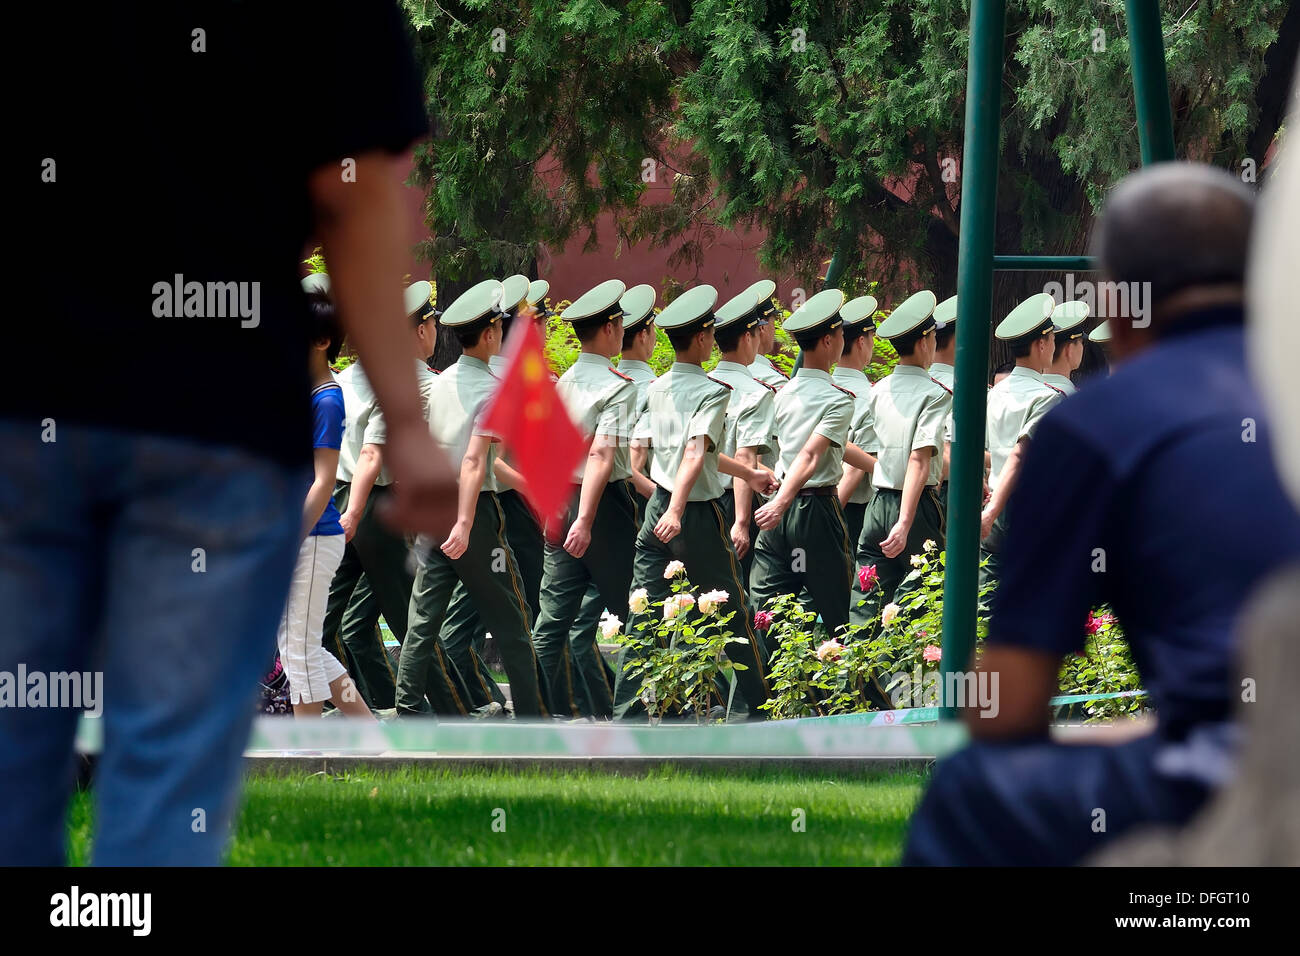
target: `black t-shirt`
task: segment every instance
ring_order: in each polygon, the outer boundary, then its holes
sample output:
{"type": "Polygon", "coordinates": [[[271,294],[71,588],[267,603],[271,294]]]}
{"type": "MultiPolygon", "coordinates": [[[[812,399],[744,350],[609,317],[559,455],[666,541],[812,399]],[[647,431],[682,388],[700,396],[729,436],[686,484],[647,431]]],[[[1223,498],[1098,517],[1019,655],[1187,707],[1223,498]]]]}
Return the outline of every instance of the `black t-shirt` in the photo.
{"type": "Polygon", "coordinates": [[[301,252],[313,229],[307,183],[311,172],[375,150],[399,153],[427,133],[428,123],[403,18],[391,0],[297,4],[270,1],[170,3],[41,4],[9,38],[25,51],[30,83],[19,92],[22,209],[9,235],[20,242],[20,270],[10,277],[12,319],[4,325],[10,357],[0,390],[0,416],[31,420],[35,441],[42,419],[193,438],[249,449],[283,462],[302,463],[310,458],[310,409],[304,299],[299,282],[301,252]]]}

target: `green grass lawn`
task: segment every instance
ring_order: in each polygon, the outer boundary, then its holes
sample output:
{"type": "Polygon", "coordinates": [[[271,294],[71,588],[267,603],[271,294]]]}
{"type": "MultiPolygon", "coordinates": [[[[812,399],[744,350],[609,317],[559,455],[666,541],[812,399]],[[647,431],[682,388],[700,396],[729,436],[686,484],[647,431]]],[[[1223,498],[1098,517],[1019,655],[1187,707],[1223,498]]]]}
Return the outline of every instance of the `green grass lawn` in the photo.
{"type": "MultiPolygon", "coordinates": [[[[899,860],[907,821],[920,796],[925,775],[913,773],[855,777],[763,773],[723,774],[664,769],[643,777],[619,777],[597,772],[528,772],[446,770],[349,773],[342,777],[250,777],[229,861],[237,865],[889,865],[899,860]],[[504,832],[494,831],[493,820],[504,820],[504,832]],[[793,827],[802,818],[803,833],[793,827]]],[[[70,857],[75,865],[89,859],[91,805],[88,793],[77,793],[70,816],[70,857]]]]}

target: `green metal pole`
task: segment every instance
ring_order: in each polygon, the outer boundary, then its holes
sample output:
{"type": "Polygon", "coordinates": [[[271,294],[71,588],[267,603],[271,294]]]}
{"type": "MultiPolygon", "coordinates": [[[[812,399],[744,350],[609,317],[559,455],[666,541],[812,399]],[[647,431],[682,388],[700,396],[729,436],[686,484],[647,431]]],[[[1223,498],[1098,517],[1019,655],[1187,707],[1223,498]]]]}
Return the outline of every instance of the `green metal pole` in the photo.
{"type": "Polygon", "coordinates": [[[1000,89],[1004,66],[1005,0],[972,0],[960,216],[958,287],[961,321],[957,323],[955,368],[954,433],[950,459],[949,510],[944,600],[941,672],[942,714],[950,718],[956,715],[949,674],[970,668],[976,636],[980,523],[989,340],[991,326],[993,261],[1000,123],[1000,89]]]}
{"type": "Polygon", "coordinates": [[[1175,157],[1169,94],[1158,0],[1126,0],[1126,11],[1142,163],[1146,165],[1157,162],[1172,161],[1175,157]]]}

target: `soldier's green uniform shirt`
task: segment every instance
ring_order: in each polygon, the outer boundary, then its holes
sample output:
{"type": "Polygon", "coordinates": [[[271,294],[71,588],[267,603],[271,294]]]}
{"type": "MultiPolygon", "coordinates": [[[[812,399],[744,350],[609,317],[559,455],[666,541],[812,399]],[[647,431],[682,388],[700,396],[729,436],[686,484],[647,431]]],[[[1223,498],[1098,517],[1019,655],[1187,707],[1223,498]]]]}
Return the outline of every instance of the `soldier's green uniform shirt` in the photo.
{"type": "MultiPolygon", "coordinates": [[[[760,455],[773,452],[778,448],[776,426],[775,389],[755,379],[748,366],[724,360],[718,362],[711,374],[712,378],[729,386],[732,390],[726,411],[726,428],[720,452],[733,458],[738,448],[754,448],[760,455]]],[[[732,477],[724,475],[723,480],[729,486],[732,477]]]]}
{"type": "Polygon", "coordinates": [[[708,501],[718,498],[724,490],[724,483],[718,471],[718,455],[726,432],[726,413],[731,392],[728,387],[710,378],[700,366],[675,361],[669,370],[648,387],[647,402],[651,446],[649,477],[662,488],[670,492],[675,489],[676,477],[690,439],[701,436],[706,437],[702,472],[691,488],[688,501],[708,501]]]}
{"type": "Polygon", "coordinates": [[[891,374],[880,381],[871,390],[869,409],[857,444],[866,452],[876,456],[877,462],[873,475],[873,487],[902,491],[911,453],[917,449],[932,448],[935,452],[930,461],[926,485],[937,485],[941,473],[944,428],[951,408],[951,393],[931,377],[925,369],[910,365],[897,365],[891,374]]]}
{"type": "MultiPolygon", "coordinates": [[[[374,391],[360,365],[354,362],[335,377],[344,392],[345,408],[345,423],[336,475],[337,481],[352,482],[363,446],[367,444],[382,445],[386,443],[386,422],[374,391]]],[[[438,376],[430,370],[425,362],[415,359],[417,380],[422,412],[427,420],[431,389],[438,376]]],[[[385,486],[391,483],[391,477],[385,463],[374,481],[376,486],[385,486]]]]}
{"type": "MultiPolygon", "coordinates": [[[[931,378],[943,385],[950,393],[954,390],[955,374],[954,367],[946,363],[934,362],[928,370],[931,378]]],[[[943,439],[947,442],[951,442],[953,433],[953,417],[951,407],[945,423],[943,439]]]]}
{"type": "Polygon", "coordinates": [[[1042,375],[1044,383],[1056,388],[1063,392],[1068,396],[1077,392],[1077,388],[1069,377],[1053,373],[1045,373],[1042,375]]]}
{"type": "Polygon", "coordinates": [[[814,433],[827,437],[831,444],[804,485],[806,489],[837,484],[842,476],[843,453],[854,417],[854,396],[843,388],[836,386],[828,372],[805,367],[798,370],[789,384],[778,393],[776,403],[777,427],[781,445],[777,471],[778,477],[785,478],[808,440],[814,433]]]}
{"type": "MultiPolygon", "coordinates": [[[[866,423],[870,404],[871,382],[863,370],[837,366],[832,373],[832,379],[836,384],[854,394],[854,412],[850,428],[848,440],[861,447],[862,430],[866,423]]],[[[872,487],[870,481],[865,480],[860,483],[851,496],[849,504],[866,504],[872,496],[872,487]]]]}
{"type": "MultiPolygon", "coordinates": [[[[608,440],[615,444],[614,463],[609,481],[625,480],[631,475],[628,444],[636,417],[637,389],[631,377],[620,372],[606,358],[590,353],[580,353],[575,362],[558,380],[557,389],[572,419],[585,436],[595,441],[608,440]]],[[[582,483],[587,461],[585,455],[575,470],[574,483],[582,483]]]]}
{"type": "Polygon", "coordinates": [[[649,363],[638,360],[621,358],[618,365],[618,370],[633,380],[636,390],[636,405],[633,419],[632,440],[639,443],[649,444],[649,421],[647,413],[648,388],[657,378],[649,363]]]}
{"type": "Polygon", "coordinates": [[[787,385],[790,380],[779,370],[775,366],[767,356],[759,355],[749,367],[755,379],[780,389],[787,385]]]}
{"type": "MultiPolygon", "coordinates": [[[[429,417],[431,433],[455,467],[459,467],[473,436],[487,434],[479,428],[481,418],[499,382],[485,362],[468,355],[463,355],[440,375],[435,376],[430,395],[432,413],[429,417]]],[[[494,440],[489,447],[486,463],[486,472],[481,491],[497,491],[499,487],[493,467],[497,454],[497,444],[494,440]]]]}
{"type": "Polygon", "coordinates": [[[1050,408],[1063,398],[1061,392],[1050,387],[1044,381],[1042,375],[1022,366],[1016,366],[1009,375],[990,389],[987,402],[986,446],[990,454],[989,486],[991,490],[998,487],[1003,469],[1010,454],[1020,440],[1031,436],[1037,424],[1050,408]]]}

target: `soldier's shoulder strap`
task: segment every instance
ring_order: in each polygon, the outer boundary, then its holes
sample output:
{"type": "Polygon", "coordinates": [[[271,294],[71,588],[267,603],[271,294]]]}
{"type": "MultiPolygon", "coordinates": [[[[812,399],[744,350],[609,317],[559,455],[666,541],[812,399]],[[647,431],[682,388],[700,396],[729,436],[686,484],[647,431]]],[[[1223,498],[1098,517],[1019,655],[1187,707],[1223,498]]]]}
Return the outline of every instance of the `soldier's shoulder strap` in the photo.
{"type": "Polygon", "coordinates": [[[609,371],[625,381],[635,383],[634,379],[610,365],[609,371]]]}
{"type": "Polygon", "coordinates": [[[830,384],[835,388],[852,398],[856,400],[856,394],[852,391],[832,381],[830,384]]]}
{"type": "Polygon", "coordinates": [[[715,378],[711,375],[706,376],[712,381],[717,384],[722,386],[729,391],[733,390],[733,386],[719,379],[715,378]]]}
{"type": "Polygon", "coordinates": [[[942,382],[932,376],[931,377],[931,381],[938,385],[950,394],[953,394],[952,389],[947,386],[942,382]]]}
{"type": "Polygon", "coordinates": [[[759,384],[765,387],[775,394],[779,392],[778,386],[764,380],[755,378],[754,380],[759,384]]]}

